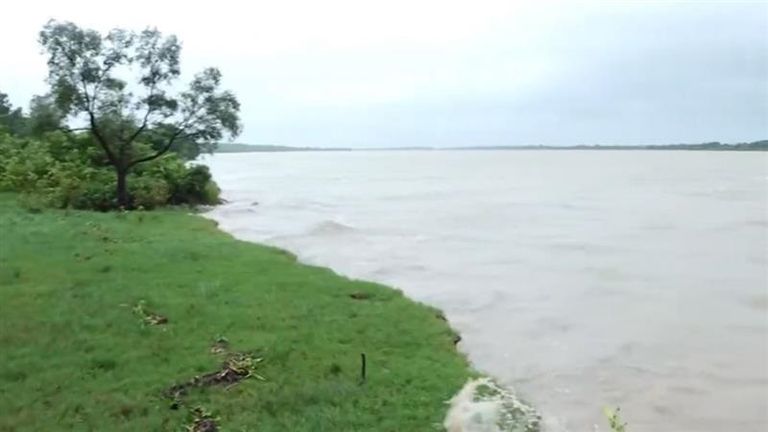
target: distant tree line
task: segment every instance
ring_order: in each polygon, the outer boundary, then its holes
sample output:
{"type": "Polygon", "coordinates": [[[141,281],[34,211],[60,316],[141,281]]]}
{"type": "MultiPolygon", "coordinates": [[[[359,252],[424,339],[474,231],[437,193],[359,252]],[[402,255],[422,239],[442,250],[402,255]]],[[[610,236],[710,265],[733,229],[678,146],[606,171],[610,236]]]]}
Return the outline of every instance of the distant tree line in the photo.
{"type": "Polygon", "coordinates": [[[695,144],[677,144],[655,145],[627,146],[585,146],[581,145],[573,148],[586,149],[633,149],[656,150],[722,150],[763,151],[768,150],[768,140],[761,140],[759,141],[729,144],[717,142],[711,142],[695,144]]]}
{"type": "Polygon", "coordinates": [[[467,150],[696,150],[719,151],[768,151],[768,140],[744,143],[726,144],[715,142],[711,142],[699,144],[642,145],[586,145],[564,146],[527,145],[513,146],[483,146],[461,147],[398,147],[376,148],[359,148],[355,149],[338,147],[332,148],[308,147],[297,147],[270,145],[230,144],[219,144],[214,152],[219,153],[268,152],[335,151],[434,151],[467,150]]]}
{"type": "Polygon", "coordinates": [[[673,144],[651,145],[586,145],[560,146],[532,145],[506,146],[457,147],[453,149],[466,150],[697,150],[720,151],[768,151],[768,140],[759,140],[759,141],[729,144],[717,142],[711,142],[695,144],[673,144]]]}

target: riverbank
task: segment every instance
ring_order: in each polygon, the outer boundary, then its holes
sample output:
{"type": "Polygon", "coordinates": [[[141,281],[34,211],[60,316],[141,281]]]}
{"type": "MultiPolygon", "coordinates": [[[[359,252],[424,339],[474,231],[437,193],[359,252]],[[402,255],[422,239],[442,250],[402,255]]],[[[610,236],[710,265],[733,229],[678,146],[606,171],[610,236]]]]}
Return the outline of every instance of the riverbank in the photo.
{"type": "Polygon", "coordinates": [[[327,269],[300,264],[286,251],[239,241],[218,230],[212,222],[177,209],[123,214],[48,210],[37,213],[20,208],[14,195],[0,195],[0,314],[0,412],[0,430],[176,430],[211,420],[224,430],[297,431],[419,431],[440,429],[449,400],[472,374],[465,359],[454,347],[455,335],[436,310],[407,299],[400,292],[378,284],[348,280],[327,269]],[[361,376],[361,353],[368,359],[364,382],[361,376]]]}

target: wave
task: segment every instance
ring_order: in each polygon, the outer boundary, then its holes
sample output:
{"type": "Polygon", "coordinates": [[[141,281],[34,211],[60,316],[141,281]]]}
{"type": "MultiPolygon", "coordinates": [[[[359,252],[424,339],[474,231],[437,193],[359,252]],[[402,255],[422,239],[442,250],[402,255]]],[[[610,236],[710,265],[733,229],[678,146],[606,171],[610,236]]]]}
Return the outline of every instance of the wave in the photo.
{"type": "Polygon", "coordinates": [[[306,231],[303,235],[310,236],[326,236],[346,234],[356,231],[355,227],[331,220],[326,220],[316,224],[306,231]]]}

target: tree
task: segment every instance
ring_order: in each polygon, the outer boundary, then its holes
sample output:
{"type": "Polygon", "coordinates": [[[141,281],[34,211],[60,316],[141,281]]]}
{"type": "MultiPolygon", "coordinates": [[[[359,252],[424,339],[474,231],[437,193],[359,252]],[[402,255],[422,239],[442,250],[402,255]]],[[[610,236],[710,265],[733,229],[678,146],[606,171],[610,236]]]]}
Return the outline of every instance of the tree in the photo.
{"type": "Polygon", "coordinates": [[[0,92],[0,130],[4,129],[12,135],[22,135],[24,131],[26,121],[21,108],[16,108],[14,109],[8,98],[7,94],[0,92]]]}
{"type": "Polygon", "coordinates": [[[131,203],[127,187],[127,177],[133,167],[160,157],[182,142],[202,150],[211,150],[226,134],[233,138],[240,133],[239,103],[232,92],[220,90],[221,74],[216,68],[208,68],[195,75],[187,90],[174,94],[172,89],[180,74],[179,60],[181,47],[175,36],[164,37],[157,29],[147,29],[139,33],[116,28],[104,36],[95,30],[83,29],[70,22],[49,21],[40,33],[40,43],[48,54],[49,84],[58,109],[69,118],[82,120],[94,141],[102,150],[116,174],[116,193],[119,207],[129,208],[131,203]],[[134,78],[131,82],[126,78],[132,74],[134,78]]]}
{"type": "Polygon", "coordinates": [[[42,96],[33,96],[30,105],[29,114],[26,121],[26,132],[29,136],[38,137],[46,133],[61,130],[63,127],[65,116],[56,106],[55,101],[51,95],[44,95],[42,96]]]}

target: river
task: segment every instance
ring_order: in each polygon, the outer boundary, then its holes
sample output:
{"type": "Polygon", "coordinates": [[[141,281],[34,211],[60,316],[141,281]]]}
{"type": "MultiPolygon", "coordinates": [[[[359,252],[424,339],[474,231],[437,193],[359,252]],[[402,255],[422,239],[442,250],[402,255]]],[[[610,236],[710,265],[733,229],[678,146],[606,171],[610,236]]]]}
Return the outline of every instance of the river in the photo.
{"type": "Polygon", "coordinates": [[[238,238],[271,244],[293,251],[304,262],[328,266],[345,275],[385,283],[402,289],[409,297],[441,308],[464,339],[460,345],[477,368],[490,374],[534,404],[542,412],[548,431],[607,431],[601,410],[606,406],[620,406],[632,432],[762,432],[768,429],[768,153],[738,152],[630,151],[382,151],[219,154],[205,159],[229,203],[209,214],[238,238]]]}

